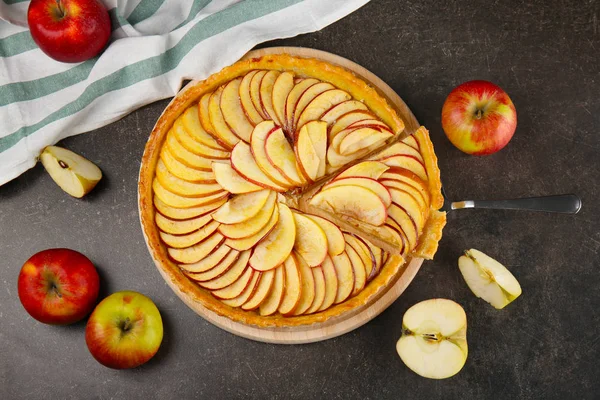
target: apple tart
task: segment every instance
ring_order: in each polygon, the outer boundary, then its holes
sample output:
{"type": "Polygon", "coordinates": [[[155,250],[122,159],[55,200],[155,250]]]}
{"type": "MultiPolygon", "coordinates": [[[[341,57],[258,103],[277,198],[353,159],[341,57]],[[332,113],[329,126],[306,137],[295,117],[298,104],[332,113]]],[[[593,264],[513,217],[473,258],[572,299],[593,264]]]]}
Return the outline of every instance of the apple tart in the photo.
{"type": "Polygon", "coordinates": [[[187,88],[169,106],[159,120],[146,147],[140,175],[140,212],[147,243],[162,273],[192,301],[232,320],[260,326],[292,326],[320,322],[361,306],[387,286],[411,257],[433,258],[446,219],[439,209],[443,204],[437,160],[427,130],[422,127],[411,134],[395,111],[373,88],[347,70],[318,60],[282,55],[268,55],[239,62],[187,88]]]}

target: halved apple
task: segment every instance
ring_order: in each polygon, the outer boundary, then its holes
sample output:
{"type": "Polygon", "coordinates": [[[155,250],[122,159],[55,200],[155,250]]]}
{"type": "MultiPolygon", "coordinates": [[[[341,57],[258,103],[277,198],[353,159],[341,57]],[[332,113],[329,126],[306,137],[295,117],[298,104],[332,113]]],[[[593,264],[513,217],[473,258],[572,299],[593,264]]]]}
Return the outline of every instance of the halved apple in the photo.
{"type": "Polygon", "coordinates": [[[220,223],[213,221],[193,232],[188,234],[182,235],[175,235],[162,232],[159,232],[161,238],[164,243],[168,246],[174,248],[184,248],[192,246],[200,242],[216,231],[220,223]]]}
{"type": "Polygon", "coordinates": [[[394,136],[391,132],[384,130],[378,130],[370,127],[368,128],[363,128],[355,129],[343,138],[339,145],[339,152],[343,155],[348,155],[373,145],[378,145],[394,136]]]}
{"type": "MultiPolygon", "coordinates": [[[[245,112],[248,117],[254,126],[263,121],[263,118],[254,105],[251,95],[251,82],[255,75],[260,72],[264,75],[265,71],[261,71],[253,70],[246,74],[242,79],[240,83],[239,92],[240,101],[245,112]]],[[[260,82],[257,83],[256,89],[258,94],[258,89],[260,82]]]]}
{"type": "Polygon", "coordinates": [[[328,254],[331,256],[335,256],[340,254],[344,251],[345,247],[345,240],[341,230],[336,225],[324,218],[315,215],[309,214],[305,214],[305,216],[315,222],[324,232],[327,239],[328,254]]]}
{"type": "Polygon", "coordinates": [[[240,253],[235,250],[231,249],[225,245],[221,245],[214,251],[209,255],[201,260],[195,263],[189,264],[179,264],[179,267],[187,273],[191,274],[192,278],[194,274],[198,274],[214,269],[224,261],[226,257],[233,257],[235,261],[240,253]]]}
{"type": "Polygon", "coordinates": [[[281,192],[286,191],[286,187],[283,187],[274,182],[260,169],[256,162],[248,145],[243,142],[239,142],[232,151],[231,158],[231,166],[235,169],[237,173],[250,182],[262,187],[281,192]]]}
{"type": "Polygon", "coordinates": [[[391,167],[398,167],[406,169],[414,173],[421,179],[424,181],[428,181],[426,170],[424,166],[420,161],[413,157],[405,155],[397,155],[388,157],[378,160],[391,167]]]}
{"type": "Polygon", "coordinates": [[[301,295],[298,303],[293,312],[293,315],[300,315],[304,313],[310,306],[314,300],[315,294],[315,283],[313,274],[310,267],[303,258],[299,255],[297,255],[296,258],[301,277],[301,295]]]}
{"type": "Polygon", "coordinates": [[[263,273],[256,271],[254,271],[253,275],[250,281],[242,293],[236,297],[231,299],[220,299],[223,303],[231,307],[239,307],[247,302],[253,295],[257,291],[258,283],[263,273]]]}
{"type": "MultiPolygon", "coordinates": [[[[254,271],[248,265],[248,261],[252,252],[248,250],[240,253],[237,259],[232,267],[228,269],[226,273],[214,279],[204,282],[199,282],[199,285],[209,290],[213,290],[212,295],[218,298],[234,298],[242,292],[246,285],[241,285],[238,281],[241,277],[249,272],[250,274],[254,271]],[[235,287],[231,287],[235,283],[239,284],[235,287]]],[[[249,282],[249,277],[247,278],[246,284],[249,282]]]]}
{"type": "Polygon", "coordinates": [[[480,251],[475,249],[465,250],[465,254],[459,258],[458,265],[465,281],[473,293],[478,297],[483,299],[497,309],[502,309],[521,295],[522,291],[520,284],[509,270],[499,262],[480,251]]]}
{"type": "Polygon", "coordinates": [[[303,185],[306,181],[299,172],[298,167],[298,162],[295,154],[293,150],[281,128],[269,131],[265,140],[265,153],[270,164],[289,182],[297,186],[303,185]]]}
{"type": "Polygon", "coordinates": [[[336,176],[335,180],[350,177],[360,177],[369,178],[377,180],[390,168],[384,164],[378,161],[365,161],[357,164],[349,168],[340,174],[336,176]]]}
{"type": "Polygon", "coordinates": [[[215,181],[215,176],[212,171],[208,171],[192,168],[176,159],[171,153],[167,145],[161,149],[160,157],[169,171],[174,175],[185,180],[198,183],[211,183],[215,181]]]}
{"type": "Polygon", "coordinates": [[[279,203],[279,219],[273,230],[263,239],[258,244],[254,249],[253,254],[249,262],[254,269],[260,271],[266,271],[275,268],[284,262],[291,252],[296,239],[296,228],[293,214],[287,205],[279,203]]]}
{"type": "Polygon", "coordinates": [[[177,119],[173,125],[171,131],[179,142],[189,151],[204,158],[213,159],[219,159],[223,160],[229,158],[230,152],[226,150],[218,150],[203,144],[195,140],[188,132],[185,128],[181,119],[177,119]]]}
{"type": "Polygon", "coordinates": [[[288,188],[294,185],[269,161],[269,158],[266,152],[266,139],[268,135],[276,129],[275,124],[272,120],[262,122],[255,127],[252,133],[250,144],[252,154],[256,163],[263,173],[271,180],[280,186],[288,188]]]}
{"type": "Polygon", "coordinates": [[[212,160],[204,157],[200,157],[187,149],[179,142],[171,129],[167,135],[166,142],[166,146],[173,157],[188,167],[197,169],[203,171],[210,172],[212,160]]]}
{"type": "Polygon", "coordinates": [[[215,180],[224,189],[233,194],[241,194],[254,192],[263,190],[263,187],[257,185],[243,178],[233,169],[229,163],[221,163],[213,162],[212,166],[215,180]]]}
{"type": "Polygon", "coordinates": [[[360,257],[351,245],[347,245],[345,250],[350,260],[352,267],[354,275],[354,285],[352,295],[353,296],[359,293],[365,287],[367,274],[365,265],[360,257]]]}
{"type": "Polygon", "coordinates": [[[336,274],[337,280],[337,291],[334,303],[338,304],[346,300],[353,292],[355,283],[354,270],[348,254],[344,250],[344,252],[332,258],[331,257],[336,274]]]}
{"type": "Polygon", "coordinates": [[[328,125],[331,125],[337,121],[337,119],[350,112],[361,110],[368,110],[367,106],[361,102],[357,100],[348,100],[337,104],[330,109],[319,118],[320,119],[328,123],[328,125]]]}
{"type": "Polygon", "coordinates": [[[328,249],[327,238],[325,232],[316,222],[304,215],[297,212],[293,212],[296,230],[296,236],[294,249],[298,254],[308,265],[312,267],[320,265],[326,257],[328,249]]]}
{"type": "Polygon", "coordinates": [[[186,208],[181,208],[173,207],[163,202],[156,194],[154,197],[154,204],[159,213],[172,219],[179,220],[185,220],[203,215],[217,209],[225,203],[229,199],[226,197],[214,202],[194,207],[186,208]]]}
{"type": "Polygon", "coordinates": [[[308,309],[303,313],[310,314],[316,312],[320,308],[324,301],[326,292],[325,284],[325,280],[323,270],[320,266],[318,267],[310,268],[314,279],[314,299],[308,309]]]}
{"type": "Polygon", "coordinates": [[[334,86],[327,82],[320,82],[311,86],[304,91],[298,100],[294,111],[293,128],[296,131],[299,127],[298,122],[302,113],[308,105],[310,103],[320,94],[328,90],[335,89],[334,86]]]}
{"type": "Polygon", "coordinates": [[[250,85],[250,95],[254,108],[259,114],[263,120],[268,120],[269,116],[265,112],[261,103],[261,95],[260,90],[262,79],[269,72],[265,70],[261,70],[256,73],[252,78],[250,85]]]}
{"type": "Polygon", "coordinates": [[[275,274],[271,291],[268,295],[260,304],[259,309],[259,315],[264,316],[270,315],[276,312],[279,307],[283,298],[284,293],[286,285],[285,284],[285,273],[284,266],[282,265],[273,270],[275,274]]]}
{"type": "Polygon", "coordinates": [[[169,256],[179,263],[195,263],[201,260],[214,251],[216,247],[222,244],[225,239],[219,232],[215,232],[203,241],[191,247],[182,249],[168,248],[169,256]]]}
{"type": "Polygon", "coordinates": [[[372,225],[379,226],[383,224],[387,217],[387,208],[376,193],[363,187],[357,186],[337,186],[320,192],[310,200],[310,204],[323,209],[329,212],[343,214],[372,225]]]}
{"type": "Polygon", "coordinates": [[[366,281],[372,271],[375,267],[376,262],[375,257],[366,243],[362,239],[355,235],[346,233],[345,236],[344,234],[347,246],[351,246],[360,258],[364,267],[365,271],[365,279],[366,281]]]}
{"type": "Polygon", "coordinates": [[[461,370],[467,359],[468,349],[466,337],[467,321],[464,309],[458,304],[448,299],[432,299],[418,303],[407,310],[403,318],[402,336],[398,341],[396,347],[398,353],[403,362],[414,372],[424,377],[434,379],[443,379],[453,376],[461,370]]]}
{"type": "Polygon", "coordinates": [[[377,155],[379,159],[397,155],[407,155],[416,158],[419,162],[424,163],[424,161],[420,152],[407,144],[402,142],[397,142],[392,145],[388,147],[377,155]]]}
{"type": "Polygon", "coordinates": [[[179,208],[190,208],[205,205],[220,200],[229,196],[228,192],[221,190],[202,197],[186,197],[175,194],[164,187],[156,177],[153,182],[153,190],[156,196],[162,200],[166,204],[172,207],[179,208]]]}
{"type": "Polygon", "coordinates": [[[270,119],[276,121],[276,114],[273,107],[273,88],[276,80],[281,73],[280,71],[275,70],[271,70],[266,73],[261,81],[260,86],[260,99],[263,111],[265,115],[266,119],[270,119]]]}
{"type": "Polygon", "coordinates": [[[187,109],[181,117],[182,122],[184,127],[194,140],[214,149],[224,151],[226,150],[215,138],[208,133],[206,131],[200,122],[199,115],[199,110],[197,105],[193,105],[187,109]]]}
{"type": "Polygon", "coordinates": [[[224,88],[220,87],[214,91],[210,97],[208,108],[210,122],[214,130],[214,133],[219,140],[225,143],[227,148],[232,148],[242,139],[234,133],[229,127],[226,122],[220,106],[223,89],[224,88]]]}
{"type": "Polygon", "coordinates": [[[248,220],[257,215],[266,203],[269,198],[273,199],[275,197],[275,193],[269,190],[265,189],[260,191],[237,195],[233,197],[225,204],[214,213],[212,215],[213,219],[223,224],[237,224],[248,220]]]}
{"type": "Polygon", "coordinates": [[[387,188],[376,180],[371,178],[355,177],[349,177],[347,178],[338,178],[327,184],[323,186],[322,190],[327,190],[331,188],[342,186],[359,186],[370,190],[375,193],[379,197],[386,207],[387,207],[391,204],[392,200],[390,193],[387,188]]]}
{"type": "Polygon", "coordinates": [[[272,92],[272,102],[274,114],[272,117],[275,122],[280,126],[285,128],[286,121],[285,108],[287,98],[294,85],[294,75],[290,72],[287,71],[280,74],[274,82],[272,92]]]}
{"type": "Polygon", "coordinates": [[[219,226],[219,230],[225,237],[233,239],[240,239],[249,237],[257,233],[267,225],[276,207],[276,203],[277,197],[276,192],[271,191],[265,203],[260,209],[256,215],[244,221],[233,224],[223,224],[219,226]]]}
{"type": "Polygon", "coordinates": [[[255,234],[250,236],[238,239],[232,239],[230,238],[226,239],[225,244],[234,249],[241,251],[248,250],[252,248],[260,241],[268,235],[275,227],[279,220],[279,212],[278,207],[275,207],[271,216],[268,223],[259,231],[255,234]]]}
{"type": "Polygon", "coordinates": [[[222,114],[226,123],[232,132],[244,141],[248,142],[253,129],[253,124],[249,121],[244,112],[239,95],[242,78],[237,78],[232,80],[224,86],[220,101],[220,106],[222,114]]]}
{"type": "Polygon", "coordinates": [[[283,315],[289,315],[294,312],[300,300],[302,289],[302,283],[301,276],[297,260],[295,255],[292,252],[289,257],[285,261],[283,265],[285,270],[285,290],[280,304],[277,310],[283,315]]]}
{"type": "Polygon", "coordinates": [[[159,159],[156,166],[156,177],[165,188],[179,195],[189,197],[202,197],[212,195],[215,193],[222,191],[222,187],[215,180],[214,183],[194,183],[177,177],[169,172],[169,171],[161,159],[159,159]]]}
{"type": "Polygon", "coordinates": [[[70,195],[77,198],[81,198],[95,187],[102,177],[102,172],[96,165],[83,157],[69,150],[55,146],[47,146],[42,152],[40,156],[40,160],[47,172],[58,186],[64,191],[70,195]]]}
{"type": "Polygon", "coordinates": [[[351,99],[351,95],[343,90],[334,88],[323,92],[314,97],[306,106],[300,115],[297,122],[296,128],[300,128],[307,122],[315,120],[319,120],[322,115],[336,105],[351,99]]]}
{"type": "Polygon", "coordinates": [[[244,310],[253,310],[259,307],[260,305],[265,299],[269,294],[272,289],[273,284],[275,275],[275,270],[270,270],[262,273],[256,287],[254,292],[250,298],[244,303],[240,306],[244,310]]]}
{"type": "Polygon", "coordinates": [[[321,266],[323,272],[325,283],[325,295],[322,303],[318,310],[318,311],[322,311],[327,309],[335,302],[338,291],[338,280],[335,267],[329,255],[324,261],[321,266]]]}
{"type": "Polygon", "coordinates": [[[230,248],[222,244],[219,248],[199,262],[194,264],[189,264],[194,267],[184,268],[185,264],[179,265],[187,272],[187,276],[198,282],[203,282],[212,280],[224,275],[232,267],[239,256],[239,252],[230,248]],[[189,272],[189,269],[199,269],[197,266],[205,260],[210,260],[214,254],[220,254],[219,250],[224,251],[226,249],[230,251],[212,268],[199,272],[189,272]],[[223,250],[220,248],[226,248],[223,250]]]}
{"type": "Polygon", "coordinates": [[[155,215],[155,221],[159,229],[164,232],[175,235],[184,235],[195,231],[201,228],[210,222],[212,219],[211,215],[204,215],[190,219],[184,220],[183,221],[179,220],[170,219],[157,212],[155,215]]]}

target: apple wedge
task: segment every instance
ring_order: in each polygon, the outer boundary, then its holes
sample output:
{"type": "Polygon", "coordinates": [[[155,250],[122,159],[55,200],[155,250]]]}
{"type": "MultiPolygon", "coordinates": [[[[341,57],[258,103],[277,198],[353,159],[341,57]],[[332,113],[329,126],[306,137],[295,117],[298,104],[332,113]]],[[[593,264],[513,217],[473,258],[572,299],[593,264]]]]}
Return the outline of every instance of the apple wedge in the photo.
{"type": "Polygon", "coordinates": [[[302,284],[301,276],[297,260],[295,255],[292,252],[289,257],[285,261],[283,265],[285,272],[285,288],[282,300],[278,308],[279,313],[285,316],[289,315],[294,312],[301,298],[302,284]]]}
{"type": "Polygon", "coordinates": [[[214,279],[204,282],[199,282],[199,285],[214,292],[211,294],[217,298],[233,298],[240,294],[246,286],[250,279],[253,271],[248,265],[248,261],[252,251],[245,251],[240,253],[234,264],[222,275],[214,279]],[[231,286],[235,284],[237,286],[231,286]]]}
{"type": "Polygon", "coordinates": [[[182,235],[175,235],[162,232],[159,232],[161,238],[164,243],[169,247],[178,249],[190,247],[200,242],[205,239],[210,235],[212,235],[217,229],[220,223],[213,221],[199,229],[194,232],[188,234],[182,235]]]}
{"type": "Polygon", "coordinates": [[[316,79],[312,78],[308,78],[296,83],[288,95],[286,101],[285,112],[286,122],[285,124],[286,132],[289,136],[290,140],[295,140],[294,135],[295,135],[294,124],[294,114],[299,100],[303,93],[312,86],[320,82],[316,79]]]}
{"type": "Polygon", "coordinates": [[[159,213],[169,218],[176,220],[185,220],[197,217],[205,214],[217,209],[225,203],[229,199],[225,197],[212,203],[202,205],[188,208],[179,208],[170,206],[163,202],[159,197],[155,195],[154,200],[154,204],[159,213]]]}
{"type": "Polygon", "coordinates": [[[421,180],[426,181],[428,180],[426,170],[424,165],[420,161],[413,157],[405,155],[397,155],[384,158],[378,160],[391,167],[398,167],[406,169],[412,172],[418,176],[421,180]]]}
{"type": "Polygon", "coordinates": [[[278,128],[269,132],[265,140],[265,153],[270,164],[289,182],[296,186],[304,185],[307,182],[299,171],[296,156],[282,129],[278,128]]]}
{"type": "Polygon", "coordinates": [[[257,291],[258,283],[262,275],[261,272],[254,271],[250,280],[248,284],[241,294],[234,298],[228,299],[220,299],[223,303],[231,307],[239,307],[248,301],[253,295],[257,291]]]}
{"type": "Polygon", "coordinates": [[[418,303],[407,310],[403,318],[402,336],[398,341],[396,347],[398,354],[407,367],[419,375],[431,379],[443,379],[453,376],[461,370],[467,360],[468,350],[466,337],[467,321],[464,309],[458,304],[448,299],[432,299],[418,303]]]}
{"type": "Polygon", "coordinates": [[[367,274],[365,265],[360,257],[351,245],[347,245],[345,251],[349,258],[352,266],[354,278],[354,285],[353,290],[351,295],[353,296],[359,293],[365,287],[367,274]]]}
{"type": "Polygon", "coordinates": [[[202,197],[186,197],[175,194],[164,187],[156,177],[153,182],[153,190],[155,195],[166,204],[169,206],[177,208],[191,208],[209,204],[216,201],[220,200],[229,196],[228,192],[222,190],[202,197]]]}
{"type": "Polygon", "coordinates": [[[227,246],[221,245],[212,253],[198,262],[190,264],[179,264],[179,267],[187,273],[193,280],[195,274],[200,274],[213,269],[220,265],[226,258],[233,257],[235,262],[239,254],[238,251],[231,249],[227,246]]]}
{"type": "Polygon", "coordinates": [[[272,287],[270,292],[260,304],[259,307],[259,314],[262,316],[266,316],[274,314],[277,310],[282,301],[285,288],[285,272],[284,267],[285,266],[281,265],[274,270],[274,275],[272,287]]]}
{"type": "Polygon", "coordinates": [[[224,189],[233,194],[241,194],[254,192],[263,190],[263,187],[257,185],[245,179],[234,170],[229,163],[221,163],[213,162],[212,166],[215,180],[224,189]]]}
{"type": "Polygon", "coordinates": [[[211,172],[211,166],[212,160],[207,158],[201,157],[185,148],[177,139],[171,129],[166,137],[166,146],[171,154],[179,161],[188,167],[207,172],[211,172]]]}
{"type": "Polygon", "coordinates": [[[273,89],[275,82],[281,73],[280,71],[275,70],[271,70],[266,73],[261,81],[260,86],[260,100],[265,118],[266,119],[270,119],[277,122],[276,115],[275,111],[273,107],[273,89]]]}
{"type": "Polygon", "coordinates": [[[324,121],[331,125],[336,122],[339,118],[348,113],[355,111],[364,111],[368,110],[367,106],[361,102],[357,100],[348,100],[337,104],[322,115],[319,119],[324,121]]]}
{"type": "Polygon", "coordinates": [[[326,257],[328,250],[327,238],[325,232],[316,222],[304,215],[294,211],[293,214],[296,230],[296,236],[294,249],[297,253],[309,266],[314,267],[320,265],[326,257]]]}
{"type": "Polygon", "coordinates": [[[208,105],[208,112],[211,125],[214,131],[213,133],[220,141],[224,143],[228,149],[232,148],[242,139],[234,133],[229,127],[225,121],[220,105],[223,91],[223,87],[220,87],[214,91],[210,97],[208,105]]]}
{"type": "Polygon", "coordinates": [[[381,200],[384,204],[386,208],[391,204],[392,200],[389,190],[382,184],[376,180],[371,178],[355,177],[349,177],[347,178],[336,179],[324,186],[323,186],[322,190],[327,190],[331,188],[343,186],[357,186],[368,189],[376,194],[381,200]]]}
{"type": "Polygon", "coordinates": [[[254,291],[251,297],[244,303],[241,306],[242,309],[248,311],[257,309],[269,294],[272,289],[273,284],[275,275],[275,270],[270,270],[262,273],[254,291]]]}
{"type": "Polygon", "coordinates": [[[272,106],[274,113],[272,116],[273,120],[280,126],[285,128],[286,120],[285,107],[288,96],[294,85],[294,75],[287,71],[280,74],[276,79],[273,85],[272,94],[272,106]]]}
{"type": "Polygon", "coordinates": [[[179,195],[187,197],[200,197],[209,196],[215,193],[222,191],[222,187],[215,180],[214,183],[197,183],[188,181],[177,177],[169,172],[169,171],[161,159],[159,159],[156,168],[156,177],[165,188],[179,195]]]}
{"type": "Polygon", "coordinates": [[[299,255],[297,255],[296,258],[301,277],[301,295],[298,303],[293,312],[293,315],[302,315],[310,306],[314,300],[315,296],[315,282],[313,274],[310,267],[303,258],[299,255]]]}
{"type": "Polygon", "coordinates": [[[220,100],[220,104],[221,112],[227,125],[233,133],[244,141],[248,142],[253,129],[253,124],[249,121],[244,112],[239,95],[242,78],[237,78],[232,80],[224,86],[220,100]]]}
{"type": "Polygon", "coordinates": [[[319,82],[305,90],[299,98],[294,111],[293,128],[294,131],[298,130],[299,126],[298,124],[300,117],[302,113],[305,109],[317,96],[326,91],[331,90],[336,88],[328,82],[319,82]]]}
{"type": "Polygon", "coordinates": [[[186,271],[189,278],[197,282],[203,282],[212,280],[224,275],[232,267],[239,256],[239,252],[235,250],[230,249],[226,246],[223,245],[199,262],[194,264],[186,264],[194,267],[188,268],[184,268],[185,264],[181,264],[180,267],[186,271]],[[201,272],[194,272],[196,273],[187,272],[190,269],[199,269],[195,267],[205,260],[210,260],[214,254],[219,254],[220,252],[226,250],[230,250],[214,267],[201,272]]]}
{"type": "Polygon", "coordinates": [[[318,225],[324,232],[327,240],[328,254],[333,257],[340,254],[344,251],[345,247],[345,240],[342,232],[336,225],[324,218],[310,214],[305,214],[306,217],[310,219],[318,225]]]}
{"type": "Polygon", "coordinates": [[[245,179],[254,184],[266,188],[281,192],[285,192],[287,188],[279,185],[269,178],[258,166],[253,156],[249,145],[243,142],[239,142],[232,151],[231,158],[231,165],[236,172],[245,179]]]}
{"type": "Polygon", "coordinates": [[[364,161],[353,166],[349,168],[340,174],[336,176],[335,180],[339,180],[343,178],[354,177],[370,178],[376,180],[380,178],[386,171],[391,168],[382,163],[377,161],[364,161]]]}
{"type": "Polygon", "coordinates": [[[289,207],[282,203],[279,203],[279,219],[273,230],[263,239],[262,239],[254,249],[253,254],[249,262],[252,267],[258,271],[265,271],[273,269],[282,264],[292,251],[296,238],[296,228],[293,214],[289,207]]]}
{"type": "Polygon", "coordinates": [[[351,95],[345,91],[340,89],[331,89],[323,92],[314,97],[306,106],[300,115],[298,119],[296,127],[300,128],[309,121],[319,120],[321,116],[333,107],[341,103],[351,99],[351,95]]]}
{"type": "Polygon", "coordinates": [[[465,250],[465,254],[459,258],[458,265],[462,275],[472,292],[478,297],[489,303],[497,309],[502,309],[521,295],[522,291],[520,284],[509,270],[502,264],[478,250],[475,249],[465,250]]]}
{"type": "Polygon", "coordinates": [[[250,143],[251,152],[257,165],[264,174],[271,180],[280,186],[288,188],[294,184],[284,176],[269,160],[269,158],[266,152],[266,139],[269,134],[277,129],[274,122],[270,120],[262,122],[255,127],[252,133],[250,143]]]}
{"type": "Polygon", "coordinates": [[[69,150],[56,146],[47,146],[42,152],[40,156],[40,160],[47,172],[54,181],[63,191],[76,198],[81,198],[91,191],[102,178],[102,172],[96,165],[83,157],[69,150]]]}
{"type": "Polygon", "coordinates": [[[218,150],[225,151],[226,149],[212,136],[206,131],[200,122],[198,106],[195,105],[188,108],[184,113],[181,118],[184,127],[193,139],[208,147],[218,150]]]}
{"type": "Polygon", "coordinates": [[[162,147],[160,155],[160,158],[171,173],[180,178],[191,182],[200,183],[213,183],[216,178],[212,171],[208,171],[192,168],[176,159],[171,153],[167,145],[162,147]]]}
{"type": "Polygon", "coordinates": [[[233,224],[223,224],[219,226],[219,231],[226,237],[232,239],[240,239],[249,237],[256,234],[267,225],[276,207],[276,203],[277,197],[276,192],[271,191],[267,200],[256,215],[244,221],[233,224]]]}
{"type": "Polygon", "coordinates": [[[340,154],[345,155],[352,154],[360,150],[374,145],[378,145],[393,137],[392,133],[388,131],[371,128],[361,128],[352,131],[340,142],[339,149],[340,154]]]}
{"type": "Polygon", "coordinates": [[[310,314],[316,312],[320,308],[324,301],[326,292],[325,284],[325,280],[323,270],[321,267],[317,267],[313,268],[310,268],[314,279],[314,299],[311,304],[309,308],[303,314],[310,314]]]}
{"type": "Polygon", "coordinates": [[[383,224],[387,218],[387,208],[376,193],[363,187],[357,186],[337,186],[320,192],[310,200],[310,204],[332,213],[337,213],[345,215],[375,226],[379,226],[383,224]]]}
{"type": "Polygon", "coordinates": [[[334,304],[338,304],[346,300],[353,292],[355,283],[354,270],[348,254],[344,251],[344,252],[332,258],[331,257],[336,274],[337,280],[337,290],[334,304]]]}
{"type": "Polygon", "coordinates": [[[261,70],[256,73],[252,78],[250,84],[250,95],[253,107],[256,111],[260,115],[262,120],[268,120],[269,118],[264,111],[261,101],[261,93],[260,91],[262,79],[269,72],[265,70],[261,70]]]}
{"type": "Polygon", "coordinates": [[[157,212],[155,215],[155,221],[159,229],[163,232],[175,235],[184,235],[196,231],[209,223],[212,219],[211,215],[204,215],[190,219],[184,220],[183,221],[179,220],[170,219],[157,212]]]}
{"type": "Polygon", "coordinates": [[[325,293],[322,305],[318,309],[318,311],[322,311],[327,309],[334,304],[338,291],[338,280],[335,267],[329,255],[324,261],[321,266],[323,272],[325,283],[325,293]]]}
{"type": "Polygon", "coordinates": [[[171,131],[172,131],[178,141],[189,151],[204,158],[219,160],[224,160],[229,158],[230,152],[226,150],[216,150],[197,141],[188,133],[183,124],[181,119],[177,119],[174,124],[171,131]]]}
{"type": "Polygon", "coordinates": [[[214,251],[218,246],[222,244],[225,239],[220,233],[216,232],[207,238],[194,246],[182,249],[168,248],[169,256],[176,261],[182,263],[195,263],[201,260],[214,251]]]}
{"type": "Polygon", "coordinates": [[[272,200],[275,196],[274,192],[265,189],[260,191],[237,195],[233,197],[213,214],[212,215],[213,219],[223,224],[237,224],[248,220],[258,214],[270,198],[272,200]]]}
{"type": "Polygon", "coordinates": [[[279,214],[278,207],[275,207],[267,224],[263,227],[255,234],[247,237],[236,239],[230,238],[226,239],[225,244],[230,247],[240,251],[248,250],[252,248],[260,241],[268,235],[274,228],[279,220],[279,214]]]}

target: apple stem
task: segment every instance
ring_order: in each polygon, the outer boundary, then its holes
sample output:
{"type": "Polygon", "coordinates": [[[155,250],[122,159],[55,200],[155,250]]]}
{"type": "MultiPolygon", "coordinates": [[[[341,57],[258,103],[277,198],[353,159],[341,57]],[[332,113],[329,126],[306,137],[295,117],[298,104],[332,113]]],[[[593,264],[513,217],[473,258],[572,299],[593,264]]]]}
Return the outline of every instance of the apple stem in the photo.
{"type": "Polygon", "coordinates": [[[482,118],[483,117],[483,113],[484,113],[482,109],[477,109],[475,113],[476,120],[477,118],[478,120],[482,118]]]}
{"type": "Polygon", "coordinates": [[[56,0],[56,3],[58,8],[60,12],[61,13],[57,16],[60,18],[64,18],[66,15],[66,13],[62,5],[61,0],[56,0]]]}
{"type": "Polygon", "coordinates": [[[58,161],[58,162],[60,166],[64,169],[65,169],[69,168],[68,164],[61,160],[58,161]]]}
{"type": "Polygon", "coordinates": [[[57,297],[62,298],[62,295],[58,289],[57,285],[53,282],[52,283],[51,281],[49,290],[54,293],[57,297]]]}
{"type": "Polygon", "coordinates": [[[131,328],[131,321],[129,317],[128,317],[123,321],[122,322],[121,320],[120,327],[123,332],[126,332],[130,330],[131,328]]]}

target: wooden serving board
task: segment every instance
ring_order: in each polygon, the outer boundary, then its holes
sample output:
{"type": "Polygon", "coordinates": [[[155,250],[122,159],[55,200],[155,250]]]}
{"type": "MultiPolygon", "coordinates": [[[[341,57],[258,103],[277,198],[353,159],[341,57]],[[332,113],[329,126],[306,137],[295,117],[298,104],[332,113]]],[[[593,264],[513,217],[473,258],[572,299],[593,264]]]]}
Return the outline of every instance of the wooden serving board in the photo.
{"type": "MultiPolygon", "coordinates": [[[[233,334],[249,339],[263,342],[281,344],[299,344],[317,342],[339,336],[360,327],[380,314],[399,297],[410,283],[423,263],[423,258],[415,258],[407,261],[395,278],[391,280],[387,287],[380,292],[364,305],[321,323],[311,325],[281,328],[262,328],[237,322],[217,314],[195,302],[170,281],[159,266],[159,271],[173,290],[188,306],[205,319],[215,325],[233,334]]],[[[375,88],[396,110],[405,123],[405,131],[410,134],[414,133],[420,125],[404,101],[385,83],[371,72],[351,61],[336,55],[326,52],[307,48],[291,47],[273,47],[250,51],[243,58],[259,57],[268,54],[279,54],[283,53],[297,56],[315,58],[341,66],[351,71],[375,88]]],[[[184,89],[174,100],[186,90],[184,89]]]]}

